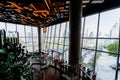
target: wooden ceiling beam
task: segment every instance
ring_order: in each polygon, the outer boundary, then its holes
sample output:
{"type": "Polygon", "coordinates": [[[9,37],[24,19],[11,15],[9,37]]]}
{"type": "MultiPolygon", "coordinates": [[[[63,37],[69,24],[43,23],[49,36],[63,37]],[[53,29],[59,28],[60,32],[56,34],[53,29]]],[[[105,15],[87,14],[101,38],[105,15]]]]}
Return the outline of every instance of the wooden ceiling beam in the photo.
{"type": "Polygon", "coordinates": [[[30,4],[33,9],[36,10],[37,10],[33,4],[30,4]]]}
{"type": "Polygon", "coordinates": [[[50,0],[44,0],[46,5],[47,6],[50,11],[51,9],[51,7],[52,5],[50,0]]]}
{"type": "Polygon", "coordinates": [[[50,11],[47,10],[36,10],[32,12],[37,13],[41,13],[45,12],[46,13],[50,11]]]}
{"type": "Polygon", "coordinates": [[[13,6],[21,10],[24,9],[18,5],[16,4],[18,3],[12,2],[7,2],[9,3],[13,6]]]}

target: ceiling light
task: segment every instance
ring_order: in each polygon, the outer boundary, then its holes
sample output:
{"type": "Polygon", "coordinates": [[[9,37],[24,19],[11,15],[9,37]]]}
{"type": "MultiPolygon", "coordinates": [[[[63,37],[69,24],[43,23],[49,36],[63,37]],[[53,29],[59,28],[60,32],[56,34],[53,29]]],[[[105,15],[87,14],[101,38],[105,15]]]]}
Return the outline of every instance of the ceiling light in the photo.
{"type": "MultiPolygon", "coordinates": [[[[101,3],[105,0],[94,0],[90,3],[101,3]]],[[[91,1],[89,0],[83,0],[83,3],[89,3],[91,1]]]]}
{"type": "Polygon", "coordinates": [[[43,33],[46,33],[47,31],[47,27],[44,27],[43,29],[43,33]]]}

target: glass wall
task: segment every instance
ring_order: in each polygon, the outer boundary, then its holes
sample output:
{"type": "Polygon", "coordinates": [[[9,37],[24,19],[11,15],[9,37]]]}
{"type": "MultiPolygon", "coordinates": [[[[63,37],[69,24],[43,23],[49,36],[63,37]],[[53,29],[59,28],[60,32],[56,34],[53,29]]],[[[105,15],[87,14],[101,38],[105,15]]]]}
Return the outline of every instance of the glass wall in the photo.
{"type": "Polygon", "coordinates": [[[7,30],[6,29],[5,24],[4,22],[0,22],[0,30],[3,29],[7,30]]]}
{"type": "Polygon", "coordinates": [[[43,33],[43,28],[41,32],[42,32],[42,48],[43,46],[42,50],[49,51],[53,50],[56,51],[60,52],[63,57],[66,58],[66,63],[68,60],[68,54],[69,40],[69,22],[66,22],[59,24],[47,27],[47,32],[45,33],[43,33]]]}
{"type": "Polygon", "coordinates": [[[26,45],[25,32],[25,27],[22,25],[17,25],[17,30],[19,34],[19,41],[24,47],[26,45]]]}
{"type": "Polygon", "coordinates": [[[38,28],[36,27],[32,27],[31,31],[32,29],[32,37],[33,47],[33,51],[38,51],[38,28]]]}
{"type": "MultiPolygon", "coordinates": [[[[119,20],[120,16],[119,15],[120,11],[119,11],[120,9],[116,9],[108,11],[107,11],[100,14],[100,18],[99,29],[98,33],[99,33],[98,37],[98,41],[97,50],[102,51],[104,52],[100,52],[96,53],[100,56],[99,57],[96,63],[96,71],[98,75],[96,76],[99,78],[101,78],[105,80],[111,80],[109,79],[113,80],[115,79],[116,69],[118,54],[117,56],[118,52],[118,48],[119,36],[119,23],[120,25],[119,20]]],[[[118,76],[120,76],[120,72],[119,71],[118,76]]]]}
{"type": "Polygon", "coordinates": [[[11,37],[7,34],[11,32],[16,32],[16,30],[19,34],[19,42],[23,45],[21,46],[25,46],[28,51],[31,52],[38,51],[38,32],[37,27],[32,26],[31,28],[31,26],[27,26],[18,24],[14,24],[10,23],[0,22],[0,30],[3,29],[7,32],[6,33],[7,37],[11,37]]]}
{"type": "MultiPolygon", "coordinates": [[[[83,65],[89,67],[89,68],[97,73],[97,79],[104,80],[111,80],[115,79],[115,76],[118,70],[118,80],[120,79],[120,60],[118,60],[118,52],[119,47],[118,46],[120,38],[119,37],[119,32],[120,18],[119,14],[120,12],[120,8],[116,9],[100,13],[89,16],[82,18],[82,22],[81,41],[82,46],[81,48],[83,65]],[[119,70],[116,67],[116,65],[119,65],[119,70]]],[[[46,33],[43,33],[43,37],[42,41],[44,45],[42,46],[44,47],[43,50],[51,50],[53,49],[63,54],[64,60],[68,62],[68,57],[69,57],[68,53],[69,43],[69,22],[66,22],[58,24],[51,26],[50,26],[46,29],[48,29],[46,33]]]]}
{"type": "MultiPolygon", "coordinates": [[[[118,56],[118,50],[119,46],[118,44],[120,39],[119,38],[119,24],[120,15],[119,17],[120,10],[119,8],[114,10],[103,12],[102,13],[89,16],[88,15],[85,19],[84,31],[83,29],[84,34],[82,39],[83,43],[82,48],[83,64],[90,67],[92,69],[96,71],[97,75],[97,79],[104,80],[111,80],[115,79],[115,77],[117,69],[116,67],[120,64],[120,60],[117,60],[118,56]],[[116,62],[119,61],[119,64],[116,62]]],[[[120,76],[120,72],[118,70],[118,77],[120,76]]],[[[119,67],[120,69],[120,66],[119,67]]]]}

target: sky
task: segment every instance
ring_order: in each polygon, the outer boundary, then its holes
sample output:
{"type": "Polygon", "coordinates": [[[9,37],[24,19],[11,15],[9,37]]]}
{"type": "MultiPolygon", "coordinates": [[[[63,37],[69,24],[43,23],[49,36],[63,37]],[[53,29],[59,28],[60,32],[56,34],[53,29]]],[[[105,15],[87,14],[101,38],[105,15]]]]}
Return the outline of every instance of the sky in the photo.
{"type": "MultiPolygon", "coordinates": [[[[117,9],[106,11],[101,13],[100,18],[100,23],[99,32],[103,33],[102,34],[102,37],[105,37],[105,34],[109,34],[110,31],[117,22],[117,25],[115,26],[119,27],[119,23],[120,13],[120,8],[117,8],[117,9]]],[[[96,31],[97,27],[98,19],[98,14],[94,15],[93,15],[86,17],[86,24],[85,29],[86,29],[85,33],[86,33],[89,32],[87,33],[93,32],[94,34],[94,36],[96,36],[97,30],[96,31]]],[[[116,32],[118,33],[119,28],[115,30],[117,31],[116,32]]]]}

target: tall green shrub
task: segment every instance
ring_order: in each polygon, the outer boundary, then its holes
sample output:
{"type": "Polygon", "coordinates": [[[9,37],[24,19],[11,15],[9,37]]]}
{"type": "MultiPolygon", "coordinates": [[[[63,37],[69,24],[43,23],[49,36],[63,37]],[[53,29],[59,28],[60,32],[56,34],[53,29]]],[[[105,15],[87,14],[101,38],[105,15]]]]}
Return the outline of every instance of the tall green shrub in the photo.
{"type": "Polygon", "coordinates": [[[115,41],[107,45],[107,50],[110,52],[109,55],[116,56],[118,48],[118,41],[115,41]]]}

